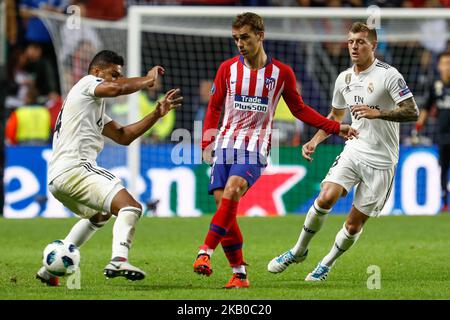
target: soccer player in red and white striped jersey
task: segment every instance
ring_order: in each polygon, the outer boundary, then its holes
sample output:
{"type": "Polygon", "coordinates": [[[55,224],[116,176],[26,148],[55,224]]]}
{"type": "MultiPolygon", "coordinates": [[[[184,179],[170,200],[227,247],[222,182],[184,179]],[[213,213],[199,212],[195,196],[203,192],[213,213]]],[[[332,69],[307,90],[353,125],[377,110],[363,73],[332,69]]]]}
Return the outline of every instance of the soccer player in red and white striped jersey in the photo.
{"type": "Polygon", "coordinates": [[[248,12],[237,16],[232,25],[232,34],[240,54],[222,63],[215,78],[204,124],[202,141],[203,159],[208,163],[213,163],[209,188],[209,193],[214,195],[218,210],[212,219],[208,233],[194,264],[194,271],[208,276],[212,273],[210,257],[220,242],[233,270],[233,276],[224,288],[249,287],[242,251],[243,240],[236,218],[236,213],[239,200],[260,176],[266,165],[266,159],[270,151],[273,117],[279,100],[282,95],[293,115],[308,124],[332,134],[338,134],[345,138],[352,138],[358,133],[348,125],[344,125],[324,117],[304,103],[296,88],[296,78],[291,68],[266,54],[263,47],[264,33],[264,25],[261,16],[248,12]],[[217,130],[223,107],[225,105],[222,126],[217,134],[217,130]]]}

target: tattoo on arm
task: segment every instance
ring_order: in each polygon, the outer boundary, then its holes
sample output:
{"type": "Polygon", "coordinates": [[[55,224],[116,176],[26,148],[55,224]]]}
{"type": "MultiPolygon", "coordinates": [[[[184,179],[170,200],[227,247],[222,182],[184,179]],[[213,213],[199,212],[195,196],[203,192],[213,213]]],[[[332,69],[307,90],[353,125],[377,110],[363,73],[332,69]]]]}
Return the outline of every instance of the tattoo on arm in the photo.
{"type": "Polygon", "coordinates": [[[380,119],[397,122],[406,122],[417,121],[419,115],[419,111],[417,106],[413,98],[410,98],[403,101],[398,104],[398,108],[391,110],[381,110],[379,118],[380,119]]]}

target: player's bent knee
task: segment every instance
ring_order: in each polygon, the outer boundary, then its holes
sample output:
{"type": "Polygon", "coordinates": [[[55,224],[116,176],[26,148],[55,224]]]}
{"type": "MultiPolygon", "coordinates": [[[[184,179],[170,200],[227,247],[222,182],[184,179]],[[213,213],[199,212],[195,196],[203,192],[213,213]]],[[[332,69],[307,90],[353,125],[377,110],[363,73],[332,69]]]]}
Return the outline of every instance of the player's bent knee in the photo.
{"type": "Polygon", "coordinates": [[[143,211],[143,207],[142,206],[139,202],[136,202],[131,206],[138,209],[142,212],[143,211]]]}
{"type": "Polygon", "coordinates": [[[108,222],[112,215],[110,212],[104,213],[100,212],[98,213],[89,219],[92,225],[97,226],[95,227],[100,228],[102,227],[108,222]]]}
{"type": "Polygon", "coordinates": [[[244,195],[247,189],[247,183],[246,181],[242,183],[234,183],[226,186],[224,190],[223,196],[230,199],[237,201],[244,195]]]}
{"type": "Polygon", "coordinates": [[[342,190],[340,188],[336,188],[332,186],[325,185],[321,192],[320,193],[317,199],[317,204],[322,208],[327,209],[331,209],[337,201],[342,194],[342,190]]]}
{"type": "Polygon", "coordinates": [[[337,200],[332,194],[328,193],[321,193],[317,199],[317,203],[321,208],[326,209],[330,209],[333,207],[337,200]]]}
{"type": "Polygon", "coordinates": [[[243,188],[241,188],[238,186],[228,186],[225,188],[224,195],[226,198],[235,199],[235,200],[240,197],[243,192],[243,188]]]}
{"type": "Polygon", "coordinates": [[[236,186],[227,186],[224,191],[224,194],[229,195],[235,195],[239,194],[239,190],[240,188],[236,186]]]}
{"type": "Polygon", "coordinates": [[[355,235],[361,232],[363,226],[362,224],[358,224],[346,222],[345,227],[347,231],[350,235],[355,235]]]}

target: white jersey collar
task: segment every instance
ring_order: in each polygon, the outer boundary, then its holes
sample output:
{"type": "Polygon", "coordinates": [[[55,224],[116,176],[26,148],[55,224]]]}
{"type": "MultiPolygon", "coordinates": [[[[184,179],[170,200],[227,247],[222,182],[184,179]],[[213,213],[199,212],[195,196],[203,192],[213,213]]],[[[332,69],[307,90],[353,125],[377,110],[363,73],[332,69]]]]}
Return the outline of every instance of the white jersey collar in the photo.
{"type": "Polygon", "coordinates": [[[379,61],[376,57],[374,61],[366,70],[360,72],[357,74],[356,75],[355,69],[355,65],[353,65],[352,70],[353,74],[356,76],[363,74],[366,74],[372,71],[378,61],[379,61]]]}

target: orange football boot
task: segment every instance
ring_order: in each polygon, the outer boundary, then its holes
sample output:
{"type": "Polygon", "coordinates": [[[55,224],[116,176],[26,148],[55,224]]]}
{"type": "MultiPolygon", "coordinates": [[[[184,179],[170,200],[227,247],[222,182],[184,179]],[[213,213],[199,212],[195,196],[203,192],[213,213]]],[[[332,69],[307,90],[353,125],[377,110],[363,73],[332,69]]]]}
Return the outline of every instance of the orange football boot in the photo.
{"type": "Polygon", "coordinates": [[[245,274],[237,273],[233,273],[233,276],[223,288],[227,289],[248,288],[249,286],[249,280],[248,280],[246,275],[245,274]]]}
{"type": "Polygon", "coordinates": [[[210,256],[207,254],[201,254],[197,256],[197,258],[194,263],[194,272],[203,275],[209,276],[211,275],[213,271],[211,267],[210,256]]]}

